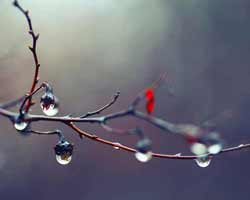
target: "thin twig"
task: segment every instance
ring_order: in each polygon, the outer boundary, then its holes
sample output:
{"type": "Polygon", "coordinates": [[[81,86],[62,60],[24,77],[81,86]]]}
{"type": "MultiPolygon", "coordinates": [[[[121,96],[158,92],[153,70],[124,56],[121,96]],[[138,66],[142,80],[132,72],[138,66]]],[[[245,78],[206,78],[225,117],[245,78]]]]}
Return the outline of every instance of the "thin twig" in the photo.
{"type": "MultiPolygon", "coordinates": [[[[121,112],[114,113],[106,116],[103,116],[95,118],[85,118],[57,117],[50,117],[35,115],[28,115],[25,117],[25,121],[27,122],[42,121],[54,121],[61,122],[67,125],[77,132],[79,134],[95,141],[108,145],[119,148],[126,151],[132,152],[136,152],[136,150],[130,147],[106,140],[95,135],[90,134],[78,128],[73,122],[92,123],[97,123],[102,124],[104,119],[108,120],[113,119],[117,117],[121,117],[127,115],[125,111],[121,111],[121,112]]],[[[168,130],[170,124],[171,129],[174,128],[178,128],[175,124],[171,123],[170,123],[159,118],[154,117],[145,115],[137,111],[135,116],[148,122],[149,122],[159,128],[166,130],[168,130]]],[[[173,155],[165,154],[153,153],[153,156],[156,157],[174,159],[194,159],[198,157],[196,156],[187,156],[173,155]]],[[[246,144],[238,146],[227,148],[222,150],[221,153],[232,152],[230,151],[235,151],[247,148],[250,148],[250,144],[246,144]]],[[[0,114],[9,118],[14,117],[19,114],[0,108],[0,114]]]]}
{"type": "MultiPolygon", "coordinates": [[[[160,76],[157,80],[152,83],[150,87],[151,88],[155,90],[159,88],[166,79],[167,76],[165,72],[164,74],[160,76]]],[[[131,109],[132,109],[136,108],[140,101],[144,99],[145,97],[145,90],[144,90],[140,92],[136,97],[131,104],[131,109]]]]}
{"type": "Polygon", "coordinates": [[[44,136],[49,135],[60,135],[61,133],[62,132],[58,130],[50,131],[43,131],[33,130],[30,130],[26,131],[26,132],[39,135],[46,135],[44,136]]]}
{"type": "Polygon", "coordinates": [[[15,100],[0,104],[0,108],[8,109],[13,107],[17,105],[22,102],[25,98],[25,96],[23,96],[15,100]]]}
{"type": "Polygon", "coordinates": [[[81,116],[80,117],[80,118],[84,118],[98,114],[100,114],[100,113],[108,108],[114,104],[117,100],[120,95],[120,92],[117,92],[113,97],[110,102],[107,103],[107,104],[95,111],[89,112],[81,116]]]}
{"type": "MultiPolygon", "coordinates": [[[[162,130],[166,132],[177,134],[184,136],[187,134],[186,130],[188,126],[184,124],[175,124],[157,117],[152,116],[136,110],[137,105],[143,100],[145,99],[145,95],[143,91],[137,95],[134,101],[129,105],[127,109],[121,110],[121,111],[98,117],[89,117],[94,115],[99,114],[103,111],[108,108],[115,103],[119,95],[119,93],[116,94],[110,102],[97,110],[88,113],[79,117],[64,116],[62,117],[51,117],[40,115],[33,115],[29,114],[29,110],[32,105],[32,96],[37,92],[44,86],[43,84],[36,89],[38,81],[38,76],[40,64],[39,64],[37,55],[36,50],[36,46],[39,35],[36,35],[33,30],[32,24],[28,12],[23,9],[19,4],[17,0],[15,0],[13,4],[24,14],[27,20],[29,28],[29,33],[32,37],[33,41],[33,46],[28,48],[32,51],[35,64],[35,72],[32,85],[30,90],[28,94],[24,97],[22,105],[20,107],[19,112],[14,112],[7,110],[5,106],[0,107],[0,115],[8,118],[12,120],[19,116],[25,111],[25,115],[23,115],[23,120],[28,123],[40,121],[51,121],[60,122],[67,125],[71,128],[78,134],[86,137],[97,142],[117,148],[128,152],[135,153],[136,149],[130,147],[119,143],[110,141],[102,138],[96,135],[91,134],[81,130],[78,126],[74,124],[75,122],[88,123],[96,123],[100,125],[109,132],[131,133],[136,129],[131,129],[127,130],[117,129],[113,128],[106,123],[112,120],[123,117],[130,116],[139,119],[143,120],[162,130]]],[[[199,156],[188,155],[184,156],[177,154],[172,155],[166,154],[153,153],[152,155],[155,157],[173,159],[195,159],[199,156]]],[[[43,135],[58,135],[62,138],[63,136],[59,130],[51,131],[45,131],[47,132],[32,130],[27,130],[34,134],[43,135]]],[[[219,154],[229,152],[235,151],[243,149],[250,148],[250,144],[242,144],[237,146],[228,148],[222,150],[219,154]]],[[[156,90],[166,78],[166,74],[164,74],[156,81],[149,87],[156,90]]],[[[202,128],[194,125],[191,126],[200,131],[204,130],[202,128]]],[[[8,104],[3,105],[13,105],[13,101],[8,104]]],[[[211,157],[213,155],[207,154],[211,157]]]]}
{"type": "MultiPolygon", "coordinates": [[[[37,45],[37,41],[39,37],[39,34],[35,34],[34,30],[33,29],[31,18],[29,16],[29,11],[22,8],[17,0],[14,0],[13,5],[23,13],[27,21],[29,29],[29,34],[31,35],[32,39],[32,47],[29,47],[29,48],[32,53],[35,65],[35,71],[32,84],[30,89],[29,94],[32,94],[35,89],[37,84],[39,80],[39,76],[38,78],[40,65],[38,58],[36,49],[37,45]]],[[[32,106],[32,95],[27,102],[25,106],[25,111],[28,112],[30,107],[32,106]]]]}
{"type": "Polygon", "coordinates": [[[104,128],[107,132],[123,135],[129,135],[127,134],[131,135],[134,134],[138,134],[138,128],[128,129],[124,129],[114,128],[104,123],[101,123],[102,128],[104,128]]]}
{"type": "Polygon", "coordinates": [[[26,95],[19,109],[19,111],[20,115],[24,115],[26,113],[26,109],[25,111],[24,107],[26,104],[26,102],[30,100],[33,96],[34,95],[43,88],[45,87],[45,84],[44,83],[42,84],[35,90],[33,92],[26,95]]]}
{"type": "MultiPolygon", "coordinates": [[[[116,142],[112,142],[108,140],[106,140],[95,135],[90,134],[82,130],[72,123],[69,123],[68,126],[70,127],[74,130],[79,134],[81,134],[86,137],[97,142],[111,146],[125,151],[133,153],[137,152],[137,150],[122,144],[116,142]]],[[[183,156],[179,154],[169,155],[171,154],[166,154],[154,153],[153,151],[152,156],[154,157],[172,159],[186,159],[184,160],[191,159],[195,159],[199,157],[200,156],[195,156],[191,155],[183,156]]],[[[235,147],[224,149],[220,152],[220,154],[223,153],[240,150],[246,148],[250,148],[250,144],[242,144],[242,145],[235,147]]],[[[208,155],[212,157],[212,155],[209,155],[208,153],[208,155]]]]}

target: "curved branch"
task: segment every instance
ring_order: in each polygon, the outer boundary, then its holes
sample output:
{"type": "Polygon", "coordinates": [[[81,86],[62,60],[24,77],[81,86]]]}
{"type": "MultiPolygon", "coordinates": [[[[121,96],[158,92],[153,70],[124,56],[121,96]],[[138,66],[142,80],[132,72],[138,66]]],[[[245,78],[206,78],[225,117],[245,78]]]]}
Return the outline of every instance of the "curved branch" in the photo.
{"type": "Polygon", "coordinates": [[[80,118],[84,118],[98,114],[100,114],[100,113],[108,108],[114,104],[117,100],[120,95],[120,92],[117,92],[113,97],[110,102],[107,103],[107,104],[95,111],[89,112],[81,116],[80,117],[80,118]]]}
{"type": "MultiPolygon", "coordinates": [[[[134,153],[138,152],[136,150],[132,148],[121,144],[116,142],[112,142],[108,140],[106,140],[97,136],[98,135],[93,135],[86,132],[77,127],[76,125],[72,123],[68,123],[67,125],[77,132],[77,133],[82,135],[83,136],[100,143],[114,147],[115,147],[118,149],[120,149],[129,152],[134,153]]],[[[152,153],[152,156],[161,158],[176,159],[194,159],[197,157],[195,156],[184,156],[174,155],[164,154],[156,153],[152,153]]]]}
{"type": "MultiPolygon", "coordinates": [[[[137,105],[143,100],[145,99],[145,95],[144,91],[138,94],[134,100],[127,109],[121,111],[98,117],[89,117],[100,113],[115,103],[120,93],[116,94],[111,101],[102,107],[95,111],[93,111],[79,117],[64,116],[60,117],[49,117],[41,115],[32,115],[27,113],[32,105],[32,96],[42,88],[44,84],[37,88],[39,69],[40,65],[38,59],[36,50],[37,42],[39,35],[34,33],[31,20],[28,11],[24,10],[19,4],[17,0],[14,0],[13,4],[17,8],[24,14],[28,23],[29,33],[33,40],[32,47],[29,47],[33,55],[35,66],[35,72],[30,90],[26,96],[22,98],[23,103],[20,107],[19,113],[13,112],[5,109],[17,104],[20,100],[1,105],[0,108],[0,115],[7,117],[14,122],[14,120],[24,112],[22,120],[28,123],[39,121],[54,121],[63,123],[71,128],[82,137],[83,136],[100,143],[107,145],[132,153],[138,152],[137,150],[128,146],[119,143],[104,139],[96,135],[91,134],[84,131],[74,124],[75,122],[88,123],[96,123],[102,125],[107,131],[114,132],[127,133],[132,132],[133,129],[129,130],[116,129],[106,124],[111,120],[123,117],[130,116],[143,120],[164,131],[185,136],[189,133],[190,127],[197,131],[194,133],[201,133],[204,129],[195,125],[175,124],[167,121],[136,110],[137,105]]],[[[201,156],[175,154],[173,155],[168,154],[152,153],[152,156],[160,158],[177,159],[195,159],[201,156]]],[[[250,144],[242,144],[237,146],[223,149],[219,154],[250,148],[250,144]]],[[[58,135],[62,138],[63,136],[59,130],[45,132],[33,130],[28,130],[28,132],[41,135],[58,135]]],[[[157,89],[166,78],[166,74],[163,74],[160,78],[151,85],[150,88],[157,89]]],[[[206,156],[213,156],[210,154],[206,154],[206,156]]]]}
{"type": "MultiPolygon", "coordinates": [[[[72,123],[68,123],[67,125],[77,132],[79,134],[97,142],[114,147],[114,148],[123,150],[131,153],[135,153],[137,152],[136,149],[134,149],[125,145],[115,142],[112,142],[108,140],[106,140],[95,135],[90,134],[82,130],[72,123]]],[[[191,155],[183,156],[180,154],[176,154],[172,155],[168,154],[154,153],[153,151],[152,156],[154,157],[172,159],[183,159],[187,160],[194,159],[198,158],[200,156],[195,156],[191,155]]],[[[246,148],[250,148],[250,144],[244,144],[234,147],[227,148],[222,150],[218,155],[223,153],[240,150],[246,148]]],[[[208,155],[212,157],[215,155],[208,155]]]]}
{"type": "Polygon", "coordinates": [[[26,132],[39,135],[46,135],[44,136],[53,135],[60,135],[61,133],[61,131],[60,130],[48,131],[43,131],[33,130],[30,130],[26,131],[26,132]]]}
{"type": "Polygon", "coordinates": [[[33,96],[34,95],[38,92],[43,88],[45,87],[45,84],[44,83],[42,84],[35,90],[31,93],[26,95],[19,109],[20,116],[21,115],[25,114],[23,113],[24,107],[26,104],[26,102],[30,100],[33,96]]]}
{"type": "MultiPolygon", "coordinates": [[[[13,5],[19,10],[23,13],[28,23],[29,31],[30,36],[31,34],[32,40],[32,47],[29,47],[29,48],[32,53],[35,65],[35,71],[32,84],[30,90],[29,89],[29,94],[32,94],[35,89],[37,84],[39,80],[38,76],[39,74],[39,70],[40,66],[38,58],[36,49],[37,45],[37,41],[39,37],[39,34],[35,34],[34,30],[33,29],[31,18],[29,16],[29,11],[22,8],[17,0],[14,0],[13,5]]],[[[28,112],[30,107],[32,106],[32,95],[27,102],[25,106],[25,112],[28,112]]]]}
{"type": "MultiPolygon", "coordinates": [[[[84,131],[77,127],[73,122],[100,123],[100,125],[105,118],[104,116],[97,118],[82,118],[60,117],[50,117],[35,115],[27,115],[25,119],[25,121],[29,122],[36,121],[54,121],[61,122],[67,125],[77,132],[79,135],[84,136],[92,140],[114,147],[130,152],[134,153],[137,151],[136,150],[130,147],[114,142],[101,138],[96,135],[91,134],[84,131]]],[[[182,156],[178,154],[171,155],[167,154],[153,153],[152,155],[155,157],[163,158],[176,159],[195,159],[199,157],[191,155],[186,156],[182,156]]],[[[141,117],[144,115],[139,115],[142,119],[151,121],[149,122],[158,127],[164,127],[165,121],[161,119],[149,116],[147,118],[141,117]],[[160,125],[156,124],[160,122],[160,125]]],[[[228,148],[222,150],[218,155],[223,153],[241,150],[243,149],[250,148],[250,144],[242,144],[237,146],[228,148]]],[[[16,113],[0,108],[0,114],[9,118],[12,118],[18,115],[18,113],[16,113]]],[[[120,117],[121,116],[125,116],[121,114],[123,112],[120,112],[109,115],[113,120],[114,116],[116,116],[120,117]]],[[[138,110],[136,113],[139,114],[138,110]]],[[[170,124],[173,125],[175,124],[170,124]]]]}

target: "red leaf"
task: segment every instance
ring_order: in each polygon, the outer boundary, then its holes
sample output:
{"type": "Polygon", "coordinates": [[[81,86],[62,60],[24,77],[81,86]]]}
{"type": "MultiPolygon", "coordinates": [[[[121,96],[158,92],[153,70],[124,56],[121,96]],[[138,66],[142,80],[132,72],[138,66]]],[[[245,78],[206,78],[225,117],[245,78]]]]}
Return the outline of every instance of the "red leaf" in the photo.
{"type": "Polygon", "coordinates": [[[154,98],[154,92],[152,88],[147,88],[145,91],[145,96],[147,104],[146,105],[146,109],[149,115],[150,114],[153,112],[155,103],[154,98]]]}
{"type": "Polygon", "coordinates": [[[149,101],[154,98],[154,92],[152,88],[147,88],[145,92],[145,96],[148,101],[149,101]]]}
{"type": "Polygon", "coordinates": [[[148,114],[151,114],[153,112],[154,108],[154,101],[149,101],[146,106],[146,107],[148,114]]]}

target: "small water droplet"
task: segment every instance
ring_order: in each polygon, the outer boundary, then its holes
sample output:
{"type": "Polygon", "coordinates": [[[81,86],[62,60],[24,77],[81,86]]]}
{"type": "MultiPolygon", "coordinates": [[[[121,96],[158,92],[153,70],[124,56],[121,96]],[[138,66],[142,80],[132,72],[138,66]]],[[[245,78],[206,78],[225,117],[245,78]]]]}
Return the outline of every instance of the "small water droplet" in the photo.
{"type": "Polygon", "coordinates": [[[72,156],[57,155],[56,154],[56,159],[58,163],[62,165],[66,165],[70,163],[72,159],[72,156]]]}
{"type": "Polygon", "coordinates": [[[144,139],[139,140],[136,145],[136,150],[141,153],[145,153],[146,155],[146,153],[151,151],[152,147],[151,146],[152,143],[150,139],[146,138],[142,138],[144,139]]]}
{"type": "Polygon", "coordinates": [[[73,145],[67,141],[59,141],[55,147],[54,148],[55,153],[56,155],[56,159],[58,163],[64,165],[69,164],[72,159],[73,149],[73,145]]]}
{"type": "Polygon", "coordinates": [[[143,153],[139,152],[136,152],[135,155],[136,159],[141,162],[149,162],[147,161],[151,160],[152,156],[152,152],[143,153]]]}
{"type": "Polygon", "coordinates": [[[245,144],[242,144],[238,145],[238,147],[243,147],[244,145],[245,144]]]}
{"type": "Polygon", "coordinates": [[[28,123],[23,121],[16,121],[14,124],[15,129],[19,131],[23,131],[28,127],[28,123]]]}
{"type": "Polygon", "coordinates": [[[58,107],[57,107],[53,104],[50,105],[50,106],[46,108],[47,107],[43,107],[42,109],[43,113],[47,115],[48,116],[55,116],[58,112],[59,111],[58,107]]]}
{"type": "Polygon", "coordinates": [[[208,152],[211,154],[217,154],[221,151],[223,147],[221,143],[216,143],[218,144],[214,144],[208,147],[208,152]]]}
{"type": "Polygon", "coordinates": [[[196,159],[195,160],[195,161],[198,166],[203,168],[208,167],[211,162],[211,157],[207,156],[203,156],[201,157],[200,157],[196,159]]]}
{"type": "MultiPolygon", "coordinates": [[[[113,146],[114,149],[119,150],[120,148],[121,147],[115,146],[113,146]]],[[[120,143],[116,142],[112,143],[115,145],[122,145],[120,143]]]]}
{"type": "Polygon", "coordinates": [[[205,145],[201,143],[193,143],[190,148],[191,152],[195,154],[196,155],[202,155],[207,153],[207,149],[206,145],[205,145]]]}
{"type": "Polygon", "coordinates": [[[181,156],[181,153],[177,153],[177,154],[174,155],[176,156],[181,156]]]}
{"type": "Polygon", "coordinates": [[[55,96],[50,92],[46,92],[41,98],[40,103],[40,105],[44,114],[48,116],[53,116],[57,114],[59,110],[59,101],[57,97],[55,96]]]}

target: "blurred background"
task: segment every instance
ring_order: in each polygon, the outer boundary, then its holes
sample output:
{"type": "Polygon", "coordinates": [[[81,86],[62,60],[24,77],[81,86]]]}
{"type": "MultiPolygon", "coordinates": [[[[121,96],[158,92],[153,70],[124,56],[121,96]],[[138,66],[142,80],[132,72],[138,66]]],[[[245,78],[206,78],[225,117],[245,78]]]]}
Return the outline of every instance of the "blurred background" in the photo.
{"type": "MultiPolygon", "coordinates": [[[[125,109],[137,93],[146,87],[162,73],[167,71],[169,84],[163,86],[157,91],[155,115],[172,122],[198,124],[209,119],[216,122],[217,127],[226,141],[226,146],[236,145],[250,141],[249,125],[250,111],[250,67],[250,2],[246,0],[191,0],[187,1],[177,0],[76,0],[72,1],[60,0],[38,0],[34,1],[20,0],[20,4],[29,9],[35,31],[40,33],[38,44],[38,50],[41,66],[40,80],[50,82],[61,103],[60,115],[72,113],[76,116],[95,109],[106,103],[117,90],[121,91],[120,99],[113,107],[103,114],[125,109]],[[169,85],[172,89],[175,97],[169,96],[167,90],[169,85]],[[227,110],[231,115],[223,115],[227,110]]],[[[145,164],[139,163],[132,154],[111,148],[86,139],[80,140],[77,134],[60,123],[45,123],[33,124],[34,128],[45,131],[59,128],[64,132],[67,138],[75,144],[75,150],[71,164],[64,166],[57,164],[53,150],[58,138],[39,136],[21,137],[8,120],[1,116],[0,125],[0,193],[2,199],[29,199],[44,200],[57,198],[62,200],[71,199],[145,200],[158,199],[225,199],[229,200],[242,199],[249,199],[250,169],[249,151],[232,152],[215,158],[207,168],[200,168],[192,161],[153,159],[145,164]]],[[[27,32],[27,24],[23,15],[11,5],[11,0],[0,0],[0,103],[16,98],[26,93],[30,87],[34,69],[32,57],[27,47],[32,42],[27,32]]],[[[188,153],[188,145],[179,137],[172,136],[138,120],[128,118],[120,120],[115,120],[112,125],[123,128],[131,128],[139,124],[153,141],[153,150],[165,153],[188,153]]],[[[96,125],[80,124],[81,128],[92,133],[111,140],[134,146],[138,138],[131,136],[119,136],[108,133],[96,125]]],[[[31,112],[41,114],[38,104],[31,112]]]]}

